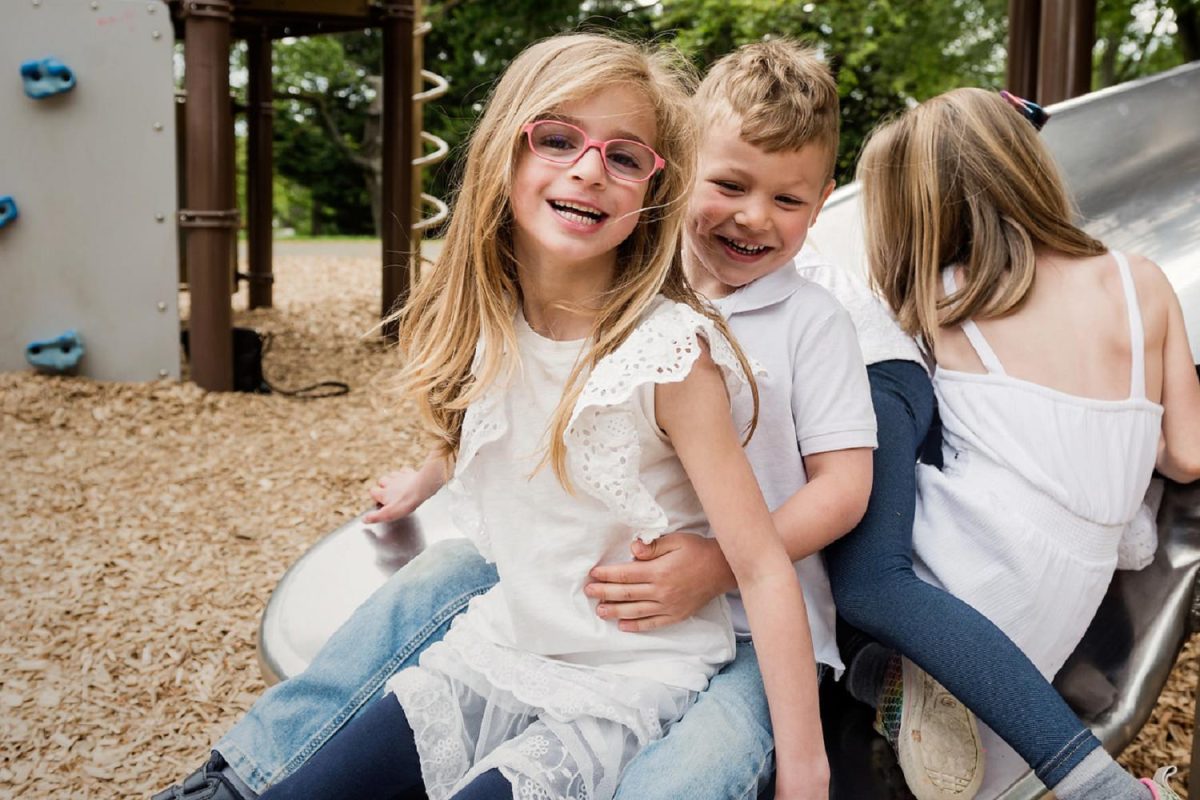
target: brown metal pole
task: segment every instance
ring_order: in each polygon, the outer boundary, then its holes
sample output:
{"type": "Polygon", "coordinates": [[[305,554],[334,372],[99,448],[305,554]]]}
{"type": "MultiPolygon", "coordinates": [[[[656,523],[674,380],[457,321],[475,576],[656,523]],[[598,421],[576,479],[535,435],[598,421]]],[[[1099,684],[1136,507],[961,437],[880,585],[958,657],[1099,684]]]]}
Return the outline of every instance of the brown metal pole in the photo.
{"type": "MultiPolygon", "coordinates": [[[[383,42],[383,130],[381,226],[383,261],[381,311],[384,318],[403,302],[408,293],[412,258],[412,203],[414,132],[412,121],[414,74],[412,51],[414,10],[412,0],[393,1],[381,3],[383,42]]],[[[396,339],[396,325],[386,325],[383,332],[388,339],[396,339]]]]}
{"type": "MultiPolygon", "coordinates": [[[[422,21],[422,9],[421,0],[411,0],[413,8],[413,35],[410,59],[413,65],[413,95],[411,120],[412,136],[412,159],[420,159],[425,149],[420,135],[424,127],[424,103],[416,99],[424,89],[424,80],[421,74],[424,55],[424,36],[417,33],[422,21]]],[[[412,167],[410,200],[411,208],[411,224],[416,225],[423,218],[423,206],[421,195],[423,184],[423,168],[416,164],[412,167]]],[[[412,251],[409,276],[410,284],[418,279],[422,268],[421,252],[422,233],[419,227],[411,232],[410,246],[412,251]]]]}
{"type": "Polygon", "coordinates": [[[249,308],[272,308],[273,269],[272,264],[273,168],[272,44],[267,28],[262,28],[248,39],[248,146],[247,175],[249,308]]]}
{"type": "MultiPolygon", "coordinates": [[[[206,390],[227,391],[233,387],[230,247],[235,228],[229,226],[230,210],[226,205],[229,194],[227,166],[234,154],[226,148],[227,130],[231,124],[229,93],[229,60],[232,7],[228,0],[189,0],[184,3],[185,23],[185,48],[187,208],[180,211],[180,223],[185,232],[191,306],[190,319],[190,355],[192,380],[206,390]]],[[[236,211],[232,220],[236,226],[236,211]]]]}
{"type": "Polygon", "coordinates": [[[1043,0],[1039,55],[1040,70],[1036,99],[1043,104],[1050,104],[1087,93],[1092,87],[1092,52],[1095,42],[1095,12],[1096,0],[1043,0]]]}
{"type": "Polygon", "coordinates": [[[1041,20],[1041,0],[1008,0],[1008,54],[1006,68],[1006,89],[1022,97],[1036,99],[1038,70],[1039,32],[1041,20]]]}

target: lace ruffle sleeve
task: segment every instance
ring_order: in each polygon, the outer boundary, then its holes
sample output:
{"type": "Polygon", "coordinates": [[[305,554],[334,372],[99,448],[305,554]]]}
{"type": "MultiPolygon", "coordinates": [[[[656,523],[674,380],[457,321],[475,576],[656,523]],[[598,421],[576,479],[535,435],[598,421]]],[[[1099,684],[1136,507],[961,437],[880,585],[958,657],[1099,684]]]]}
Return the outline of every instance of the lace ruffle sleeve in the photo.
{"type": "MultiPolygon", "coordinates": [[[[575,486],[602,501],[646,543],[667,531],[667,515],[639,478],[640,452],[634,405],[636,392],[643,386],[684,381],[701,353],[700,338],[707,343],[711,357],[720,369],[732,400],[749,393],[749,383],[731,345],[710,320],[684,304],[663,300],[655,306],[623,344],[597,364],[585,384],[565,433],[568,472],[575,486]]],[[[757,365],[752,365],[756,374],[763,372],[757,365]]]]}

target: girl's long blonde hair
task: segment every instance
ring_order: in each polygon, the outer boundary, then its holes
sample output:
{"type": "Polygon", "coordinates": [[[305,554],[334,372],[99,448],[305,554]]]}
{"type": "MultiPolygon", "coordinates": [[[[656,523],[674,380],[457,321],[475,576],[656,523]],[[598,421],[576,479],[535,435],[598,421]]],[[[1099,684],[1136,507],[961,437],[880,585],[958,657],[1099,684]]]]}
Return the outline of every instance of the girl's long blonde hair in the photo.
{"type": "Polygon", "coordinates": [[[1105,252],[1104,246],[1073,223],[1074,209],[1051,155],[1029,122],[997,93],[978,89],[956,89],[925,102],[876,129],[864,148],[856,175],[862,184],[868,264],[873,284],[894,311],[907,334],[922,336],[931,349],[939,326],[955,326],[972,317],[1001,317],[1018,309],[1027,298],[1035,280],[1035,251],[1043,248],[1071,256],[1090,256],[1105,252]],[[961,289],[939,300],[942,268],[959,264],[965,273],[961,289]]]}
{"type": "MultiPolygon", "coordinates": [[[[509,197],[517,158],[524,144],[521,126],[611,86],[636,87],[654,109],[656,120],[655,147],[668,166],[651,179],[640,219],[632,234],[619,246],[613,284],[602,298],[591,332],[591,345],[570,375],[550,425],[547,457],[561,483],[568,488],[563,435],[583,384],[582,376],[627,338],[657,294],[686,304],[713,320],[732,342],[723,319],[693,292],[684,276],[678,243],[687,199],[694,179],[698,135],[688,96],[695,80],[682,57],[666,48],[623,41],[606,35],[582,33],[552,37],[526,49],[511,63],[493,91],[470,140],[464,173],[442,251],[435,267],[422,277],[403,309],[396,314],[402,360],[401,390],[414,399],[442,454],[450,460],[457,454],[465,410],[495,381],[511,375],[519,362],[513,322],[520,300],[509,197]],[[482,355],[473,367],[478,343],[482,355]]],[[[753,381],[745,355],[736,350],[748,377],[753,381]]]]}

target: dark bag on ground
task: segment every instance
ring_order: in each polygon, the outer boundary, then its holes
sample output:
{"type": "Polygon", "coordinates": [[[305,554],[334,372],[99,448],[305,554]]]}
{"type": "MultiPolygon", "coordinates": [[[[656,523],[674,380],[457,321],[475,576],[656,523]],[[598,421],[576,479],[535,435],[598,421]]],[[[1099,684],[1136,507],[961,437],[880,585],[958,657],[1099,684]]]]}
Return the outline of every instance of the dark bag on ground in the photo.
{"type": "MultiPolygon", "coordinates": [[[[288,396],[306,399],[314,399],[345,395],[350,391],[349,385],[339,381],[324,381],[294,390],[283,389],[270,383],[265,377],[263,371],[263,358],[270,346],[271,334],[262,334],[251,328],[234,327],[232,331],[233,353],[233,387],[235,391],[268,394],[273,392],[288,396]]],[[[181,332],[181,342],[185,356],[190,359],[189,342],[189,331],[185,328],[181,332]]]]}

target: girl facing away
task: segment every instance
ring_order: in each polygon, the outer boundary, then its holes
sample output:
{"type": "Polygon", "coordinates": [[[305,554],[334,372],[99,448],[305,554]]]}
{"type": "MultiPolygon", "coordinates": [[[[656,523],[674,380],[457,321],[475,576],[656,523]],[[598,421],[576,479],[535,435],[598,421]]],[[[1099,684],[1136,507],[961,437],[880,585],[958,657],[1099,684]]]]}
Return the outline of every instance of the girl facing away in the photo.
{"type": "MultiPolygon", "coordinates": [[[[938,659],[926,659],[926,668],[1018,750],[1060,800],[1175,798],[1164,769],[1152,779],[1135,780],[1116,765],[1048,683],[1083,636],[1110,584],[1122,531],[1137,511],[1154,469],[1179,482],[1200,478],[1200,391],[1178,301],[1160,268],[1145,259],[1110,250],[1073,224],[1070,201],[1049,153],[1023,114],[997,93],[962,88],[929,100],[875,131],[865,148],[860,163],[870,277],[906,332],[921,338],[935,363],[933,381],[943,426],[943,469],[919,464],[913,546],[918,573],[978,609],[1024,652],[1025,659],[1000,637],[942,642],[938,659]],[[991,670],[964,669],[978,659],[965,650],[983,653],[991,670]]],[[[938,788],[929,777],[951,760],[909,741],[900,713],[920,708],[907,663],[892,671],[880,699],[881,722],[898,748],[907,777],[928,789],[921,797],[968,797],[979,787],[975,777],[938,788]]],[[[906,652],[902,634],[889,644],[906,652]]]]}
{"type": "Polygon", "coordinates": [[[718,315],[694,296],[683,276],[677,241],[694,168],[696,132],[686,91],[686,75],[664,51],[587,34],[556,37],[528,48],[507,68],[471,138],[464,177],[438,268],[423,280],[399,315],[404,384],[438,443],[434,454],[394,492],[411,495],[414,507],[449,479],[456,522],[498,569],[500,584],[473,600],[443,640],[388,683],[390,691],[334,736],[304,767],[266,792],[263,798],[389,798],[422,789],[431,797],[611,798],[622,769],[641,747],[662,736],[734,650],[727,601],[716,598],[691,619],[653,633],[628,633],[598,617],[581,588],[592,565],[627,559],[631,541],[682,529],[714,535],[736,574],[756,640],[779,756],[778,797],[826,798],[828,779],[816,700],[817,676],[801,590],[740,445],[758,409],[751,369],[718,315]]]}

